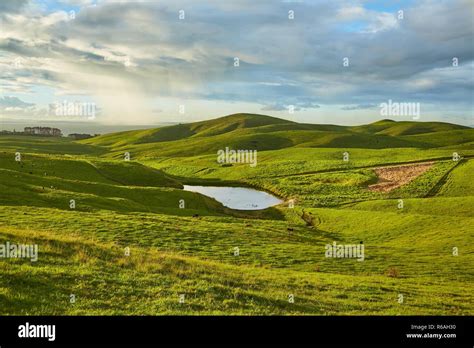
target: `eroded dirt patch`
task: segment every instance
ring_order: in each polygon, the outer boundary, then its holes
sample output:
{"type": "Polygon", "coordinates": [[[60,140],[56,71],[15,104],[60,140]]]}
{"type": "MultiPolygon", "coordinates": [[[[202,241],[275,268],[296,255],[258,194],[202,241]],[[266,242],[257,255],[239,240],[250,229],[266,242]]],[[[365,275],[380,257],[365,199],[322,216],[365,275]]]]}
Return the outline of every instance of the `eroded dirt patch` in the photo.
{"type": "Polygon", "coordinates": [[[431,168],[434,164],[434,162],[425,162],[421,163],[395,166],[381,167],[375,168],[374,171],[378,177],[378,182],[368,187],[370,191],[385,192],[389,192],[397,188],[410,182],[431,168]]]}

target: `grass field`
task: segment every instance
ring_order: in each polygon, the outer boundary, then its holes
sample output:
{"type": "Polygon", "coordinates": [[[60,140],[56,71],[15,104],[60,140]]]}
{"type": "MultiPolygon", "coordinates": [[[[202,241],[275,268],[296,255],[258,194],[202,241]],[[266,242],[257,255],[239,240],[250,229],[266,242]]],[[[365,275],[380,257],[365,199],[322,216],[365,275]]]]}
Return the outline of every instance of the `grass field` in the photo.
{"type": "Polygon", "coordinates": [[[474,130],[463,126],[432,122],[397,122],[386,120],[355,127],[302,124],[261,115],[237,114],[213,120],[147,130],[120,132],[80,141],[66,139],[0,135],[0,243],[38,244],[38,262],[17,258],[0,258],[0,315],[111,315],[208,314],[237,315],[474,315],[474,176],[474,130]],[[211,198],[181,189],[184,184],[252,187],[275,194],[285,200],[281,205],[257,211],[239,211],[228,208],[211,198]],[[379,167],[424,164],[434,164],[411,181],[388,192],[369,189],[381,180],[374,170],[379,167]],[[225,148],[258,150],[258,165],[216,163],[216,151],[225,148]],[[326,257],[326,246],[335,243],[345,245],[364,245],[364,259],[326,257]],[[457,152],[462,158],[453,162],[453,152],[457,152]],[[17,152],[21,153],[21,161],[14,160],[17,152]],[[132,160],[123,160],[127,151],[132,160]]]}

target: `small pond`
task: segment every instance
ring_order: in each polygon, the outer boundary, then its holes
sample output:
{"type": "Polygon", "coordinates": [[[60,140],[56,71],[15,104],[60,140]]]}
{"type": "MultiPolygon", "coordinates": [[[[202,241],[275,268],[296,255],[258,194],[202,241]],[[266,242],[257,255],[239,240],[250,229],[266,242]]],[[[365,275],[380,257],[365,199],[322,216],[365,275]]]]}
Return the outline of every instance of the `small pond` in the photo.
{"type": "Polygon", "coordinates": [[[282,203],[283,201],[276,197],[266,192],[256,190],[251,188],[235,187],[202,186],[198,186],[184,185],[184,190],[188,191],[197,192],[207,196],[213,198],[229,208],[240,210],[258,210],[263,209],[282,203]]]}

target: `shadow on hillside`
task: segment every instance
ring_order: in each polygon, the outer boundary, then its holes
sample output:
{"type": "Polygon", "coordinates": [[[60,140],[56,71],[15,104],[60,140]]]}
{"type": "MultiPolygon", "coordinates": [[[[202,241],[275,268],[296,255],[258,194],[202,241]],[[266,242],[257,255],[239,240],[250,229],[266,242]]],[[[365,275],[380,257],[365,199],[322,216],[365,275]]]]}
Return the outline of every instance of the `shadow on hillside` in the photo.
{"type": "Polygon", "coordinates": [[[224,207],[224,213],[238,218],[256,219],[277,220],[285,220],[285,216],[278,208],[272,207],[266,209],[258,210],[236,210],[224,207]]]}
{"type": "Polygon", "coordinates": [[[167,176],[173,179],[178,181],[184,185],[217,186],[221,186],[238,187],[255,188],[244,182],[225,180],[214,178],[209,179],[207,178],[195,178],[185,177],[173,175],[166,173],[167,176]]]}

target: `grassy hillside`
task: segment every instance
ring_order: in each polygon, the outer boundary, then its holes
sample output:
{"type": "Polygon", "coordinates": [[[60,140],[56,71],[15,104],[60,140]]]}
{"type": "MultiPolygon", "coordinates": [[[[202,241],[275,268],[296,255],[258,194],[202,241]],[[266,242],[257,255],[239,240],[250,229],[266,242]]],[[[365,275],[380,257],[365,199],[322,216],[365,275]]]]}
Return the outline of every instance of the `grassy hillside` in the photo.
{"type": "Polygon", "coordinates": [[[272,117],[262,115],[246,114],[236,114],[208,121],[204,121],[186,124],[182,124],[164,127],[148,130],[132,131],[107,134],[94,138],[83,140],[81,143],[97,145],[112,145],[146,143],[169,141],[173,141],[187,138],[195,136],[212,136],[227,133],[239,129],[252,128],[271,125],[297,124],[292,122],[272,117]]]}
{"type": "Polygon", "coordinates": [[[197,214],[206,215],[227,214],[239,216],[267,217],[277,218],[280,214],[270,209],[261,212],[243,213],[229,210],[213,199],[199,194],[182,190],[182,184],[160,171],[135,162],[119,161],[112,162],[95,159],[74,159],[52,155],[24,155],[21,162],[14,161],[14,153],[0,153],[0,188],[3,193],[0,197],[0,205],[26,205],[38,207],[53,207],[65,210],[71,210],[70,203],[71,199],[75,201],[75,210],[92,212],[104,209],[123,212],[161,212],[180,216],[197,214]],[[179,208],[181,199],[184,203],[185,209],[179,208]]]}
{"type": "MultiPolygon", "coordinates": [[[[0,272],[4,277],[0,289],[0,307],[3,315],[21,314],[66,315],[142,315],[179,314],[183,315],[224,314],[277,314],[284,315],[307,314],[325,315],[354,314],[366,315],[375,314],[393,315],[432,314],[472,314],[472,288],[466,280],[440,275],[438,280],[427,270],[418,275],[415,264],[399,259],[391,262],[396,266],[399,262],[410,265],[410,270],[401,267],[402,276],[395,278],[387,276],[383,265],[378,266],[376,260],[381,257],[391,256],[396,249],[382,249],[372,258],[381,272],[349,271],[345,274],[318,269],[315,263],[307,271],[294,269],[291,263],[286,267],[271,268],[244,246],[241,256],[235,258],[227,247],[227,258],[219,261],[125,243],[108,243],[80,235],[1,226],[0,241],[12,240],[39,244],[43,255],[41,262],[36,264],[23,260],[15,260],[9,263],[0,262],[0,272]],[[131,245],[130,256],[124,255],[124,245],[131,245]],[[404,294],[405,304],[398,303],[399,294],[404,294]],[[70,294],[75,294],[76,303],[70,303],[70,294]],[[180,294],[185,294],[185,303],[179,303],[180,294]],[[288,297],[292,293],[295,303],[289,303],[288,297]]],[[[422,261],[415,248],[410,248],[406,256],[422,261]]],[[[417,266],[424,266],[437,258],[430,257],[417,266]]],[[[472,262],[472,259],[463,258],[463,262],[472,262]]],[[[274,264],[280,259],[272,257],[274,264]]],[[[294,249],[289,255],[293,254],[299,249],[294,249]]],[[[282,260],[291,258],[287,254],[282,260]]]]}
{"type": "Polygon", "coordinates": [[[213,120],[147,130],[120,132],[76,142],[67,139],[30,137],[0,137],[0,243],[36,243],[39,247],[39,261],[0,258],[0,315],[41,314],[87,315],[92,314],[157,315],[161,314],[288,315],[474,315],[474,271],[465,265],[474,263],[474,208],[474,181],[472,176],[474,149],[474,129],[443,123],[382,121],[356,127],[302,124],[261,115],[236,114],[213,120]],[[260,211],[237,211],[225,207],[214,199],[181,189],[183,184],[217,185],[255,187],[275,194],[286,200],[283,204],[260,211]],[[216,163],[216,151],[225,147],[258,150],[257,165],[216,163]],[[381,168],[395,168],[401,172],[391,180],[403,180],[418,163],[427,168],[407,182],[388,191],[376,191],[373,187],[383,181],[379,175],[381,168]],[[349,258],[327,258],[324,247],[335,242],[341,244],[364,244],[364,262],[349,258]],[[464,157],[459,161],[452,161],[453,151],[464,157]],[[14,161],[17,150],[22,154],[21,162],[14,161]],[[76,295],[76,304],[69,303],[70,294],[76,295]],[[124,152],[130,152],[131,161],[124,161],[124,152]],[[295,207],[289,207],[288,199],[294,199],[295,207]],[[185,303],[178,302],[181,294],[185,294],[185,303]],[[343,160],[343,152],[349,153],[348,161],[343,160]]]}
{"type": "Polygon", "coordinates": [[[474,160],[470,160],[461,163],[458,168],[451,172],[446,179],[446,182],[441,189],[440,194],[442,196],[455,196],[459,197],[470,196],[474,196],[474,160]]]}
{"type": "Polygon", "coordinates": [[[325,148],[361,148],[374,149],[397,148],[431,148],[474,141],[474,130],[470,128],[446,123],[432,122],[398,122],[386,120],[364,126],[350,127],[327,125],[316,125],[302,124],[266,116],[250,114],[236,114],[212,120],[171,126],[155,129],[115,133],[84,140],[79,143],[106,148],[109,152],[108,156],[119,158],[126,152],[130,152],[134,158],[142,160],[165,156],[185,157],[214,153],[226,147],[244,149],[256,149],[260,151],[277,150],[296,146],[308,148],[316,147],[325,148]],[[441,133],[436,139],[432,135],[441,133]]]}
{"type": "Polygon", "coordinates": [[[465,130],[470,128],[468,127],[454,124],[439,122],[428,122],[406,121],[397,121],[385,119],[385,120],[378,121],[368,125],[366,125],[351,127],[352,130],[363,133],[374,133],[395,136],[399,136],[419,134],[441,132],[457,130],[465,130]]]}
{"type": "Polygon", "coordinates": [[[5,151],[35,153],[73,155],[98,155],[105,154],[107,150],[100,147],[87,145],[76,142],[68,138],[56,138],[37,136],[10,136],[2,135],[0,138],[0,147],[1,151],[5,151]]]}

